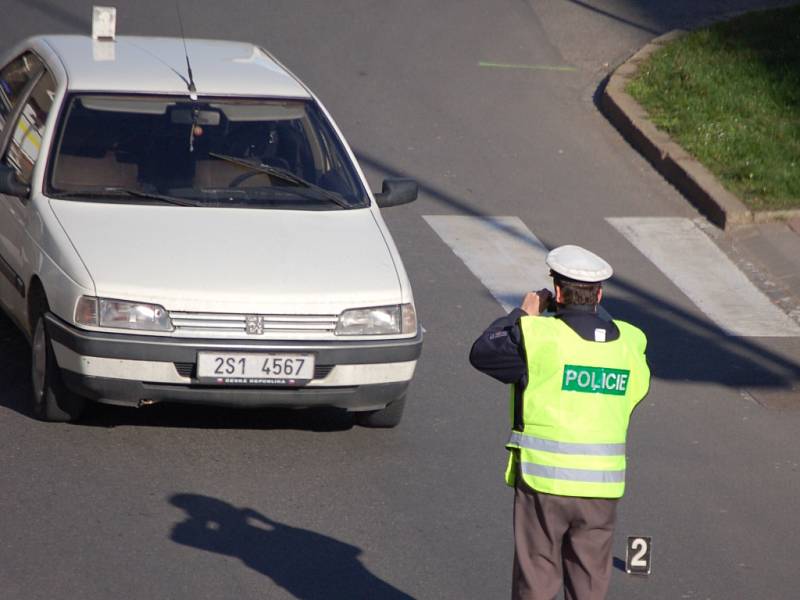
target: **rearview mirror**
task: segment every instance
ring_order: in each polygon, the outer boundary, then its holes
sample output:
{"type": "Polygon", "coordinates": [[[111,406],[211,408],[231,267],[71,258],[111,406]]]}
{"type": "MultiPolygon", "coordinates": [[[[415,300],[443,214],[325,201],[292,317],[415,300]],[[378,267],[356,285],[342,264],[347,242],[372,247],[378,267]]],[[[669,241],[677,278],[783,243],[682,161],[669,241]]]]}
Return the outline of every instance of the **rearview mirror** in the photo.
{"type": "Polygon", "coordinates": [[[22,198],[27,198],[30,194],[30,186],[19,181],[16,171],[10,167],[4,164],[0,164],[0,193],[15,196],[22,198]]]}
{"type": "Polygon", "coordinates": [[[411,179],[399,178],[385,179],[382,185],[382,192],[373,194],[379,207],[383,208],[401,205],[412,202],[417,199],[419,186],[416,181],[411,179]]]}
{"type": "Polygon", "coordinates": [[[189,109],[177,108],[170,111],[170,119],[173,124],[192,125],[190,124],[213,126],[218,126],[220,123],[220,112],[215,110],[209,110],[189,109]]]}

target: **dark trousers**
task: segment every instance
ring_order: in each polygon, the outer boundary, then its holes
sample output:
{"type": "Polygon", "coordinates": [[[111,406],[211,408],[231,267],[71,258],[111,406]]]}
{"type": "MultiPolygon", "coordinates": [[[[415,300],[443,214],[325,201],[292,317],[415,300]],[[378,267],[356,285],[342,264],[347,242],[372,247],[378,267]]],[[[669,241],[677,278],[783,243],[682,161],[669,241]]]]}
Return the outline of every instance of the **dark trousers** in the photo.
{"type": "Polygon", "coordinates": [[[560,590],[563,581],[566,600],[602,600],[606,598],[611,576],[613,531],[618,500],[614,499],[566,497],[539,493],[531,489],[518,474],[515,492],[514,521],[515,553],[513,571],[512,600],[553,600],[560,590]]]}

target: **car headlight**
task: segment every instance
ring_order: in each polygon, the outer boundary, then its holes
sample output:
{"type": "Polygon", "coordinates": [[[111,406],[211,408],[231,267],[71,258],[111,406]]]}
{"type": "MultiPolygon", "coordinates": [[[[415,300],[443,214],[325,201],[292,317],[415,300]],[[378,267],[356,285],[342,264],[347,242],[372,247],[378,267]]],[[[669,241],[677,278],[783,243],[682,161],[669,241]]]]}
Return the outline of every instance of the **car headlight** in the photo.
{"type": "Polygon", "coordinates": [[[342,313],[339,317],[335,331],[335,335],[375,335],[416,333],[417,323],[415,310],[412,304],[397,305],[347,310],[342,313]]]}
{"type": "Polygon", "coordinates": [[[161,306],[152,304],[83,296],[78,301],[75,313],[75,320],[77,324],[83,325],[153,331],[173,331],[173,326],[167,311],[161,306]]]}

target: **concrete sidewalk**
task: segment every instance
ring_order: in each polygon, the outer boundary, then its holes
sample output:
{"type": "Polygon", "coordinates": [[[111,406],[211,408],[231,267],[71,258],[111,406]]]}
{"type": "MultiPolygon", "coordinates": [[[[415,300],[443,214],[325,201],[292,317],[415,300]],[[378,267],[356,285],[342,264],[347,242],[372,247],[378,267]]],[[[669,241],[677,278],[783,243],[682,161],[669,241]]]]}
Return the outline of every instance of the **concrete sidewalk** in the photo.
{"type": "Polygon", "coordinates": [[[740,262],[752,267],[761,276],[761,287],[773,301],[787,312],[796,321],[800,322],[800,219],[796,218],[791,221],[755,224],[734,229],[725,236],[740,262]]]}

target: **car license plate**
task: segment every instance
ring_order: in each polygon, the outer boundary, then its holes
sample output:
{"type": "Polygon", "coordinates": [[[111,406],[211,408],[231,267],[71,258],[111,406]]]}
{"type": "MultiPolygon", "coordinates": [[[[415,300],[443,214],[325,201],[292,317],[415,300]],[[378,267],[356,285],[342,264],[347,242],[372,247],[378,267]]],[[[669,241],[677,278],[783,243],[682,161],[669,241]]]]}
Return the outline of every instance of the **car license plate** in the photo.
{"type": "Polygon", "coordinates": [[[313,379],[315,358],[313,354],[293,353],[233,353],[199,352],[197,363],[197,376],[200,383],[235,385],[272,385],[291,386],[302,385],[313,379]]]}

